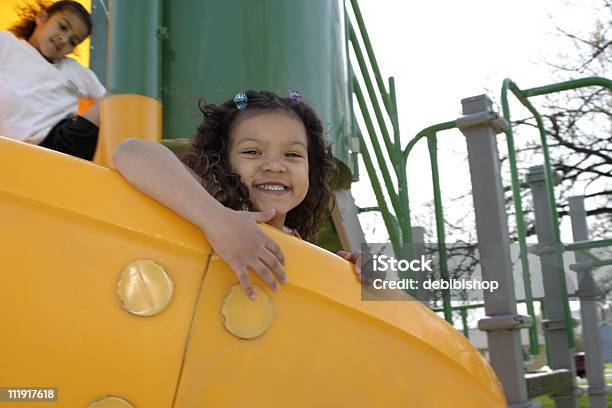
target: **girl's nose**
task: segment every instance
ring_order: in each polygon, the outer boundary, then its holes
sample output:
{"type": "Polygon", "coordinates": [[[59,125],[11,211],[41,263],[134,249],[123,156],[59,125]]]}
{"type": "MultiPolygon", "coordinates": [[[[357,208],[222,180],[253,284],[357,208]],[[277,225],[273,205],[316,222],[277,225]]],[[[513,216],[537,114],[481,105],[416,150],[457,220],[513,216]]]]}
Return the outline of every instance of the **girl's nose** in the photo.
{"type": "Polygon", "coordinates": [[[286,171],[286,168],[284,164],[281,159],[275,158],[267,158],[262,165],[262,171],[282,172],[286,171]]]}

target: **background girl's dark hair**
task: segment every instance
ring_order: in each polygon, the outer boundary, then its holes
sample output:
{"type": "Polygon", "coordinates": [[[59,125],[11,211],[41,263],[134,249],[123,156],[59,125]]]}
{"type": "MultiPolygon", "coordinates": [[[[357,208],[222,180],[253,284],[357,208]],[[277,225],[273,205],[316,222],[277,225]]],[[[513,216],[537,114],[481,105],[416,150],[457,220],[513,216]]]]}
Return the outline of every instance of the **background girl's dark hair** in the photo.
{"type": "Polygon", "coordinates": [[[47,1],[43,0],[37,0],[33,1],[27,1],[16,9],[17,14],[19,17],[19,22],[8,28],[16,37],[27,40],[31,37],[36,27],[36,17],[42,11],[46,11],[49,17],[60,11],[67,10],[74,12],[85,24],[87,28],[87,36],[91,35],[92,25],[92,20],[88,11],[78,2],[69,0],[62,0],[51,4],[47,1]]]}
{"type": "MultiPolygon", "coordinates": [[[[250,91],[246,92],[248,103],[245,113],[255,110],[276,111],[286,111],[295,114],[303,123],[307,132],[309,173],[309,187],[305,199],[295,208],[288,212],[285,222],[286,226],[296,229],[304,240],[313,240],[335,203],[333,190],[336,174],[336,165],[329,145],[324,139],[322,123],[312,108],[303,102],[296,102],[287,97],[283,98],[270,91],[250,91]]],[[[211,195],[224,205],[235,210],[255,210],[249,198],[249,190],[240,180],[240,176],[233,171],[229,163],[229,132],[233,123],[240,113],[233,101],[229,100],[220,105],[208,104],[200,100],[199,107],[204,117],[193,138],[190,147],[182,154],[182,161],[203,178],[203,185],[211,195]]]]}

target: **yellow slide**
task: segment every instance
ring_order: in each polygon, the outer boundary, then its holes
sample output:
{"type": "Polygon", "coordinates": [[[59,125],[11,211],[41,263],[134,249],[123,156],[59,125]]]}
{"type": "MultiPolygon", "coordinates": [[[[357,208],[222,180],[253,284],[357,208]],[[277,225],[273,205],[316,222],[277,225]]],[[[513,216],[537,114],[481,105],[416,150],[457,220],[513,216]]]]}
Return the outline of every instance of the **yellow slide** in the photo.
{"type": "MultiPolygon", "coordinates": [[[[76,407],[376,407],[504,407],[505,403],[500,384],[488,364],[463,336],[417,301],[361,302],[359,284],[347,262],[324,250],[264,226],[286,254],[289,283],[278,293],[270,292],[261,281],[255,281],[261,289],[257,303],[247,302],[232,271],[213,254],[201,231],[133,188],[114,170],[45,149],[0,137],[0,325],[0,387],[57,387],[57,401],[30,403],[23,406],[76,407]]],[[[0,402],[0,407],[16,405],[0,402]]]]}

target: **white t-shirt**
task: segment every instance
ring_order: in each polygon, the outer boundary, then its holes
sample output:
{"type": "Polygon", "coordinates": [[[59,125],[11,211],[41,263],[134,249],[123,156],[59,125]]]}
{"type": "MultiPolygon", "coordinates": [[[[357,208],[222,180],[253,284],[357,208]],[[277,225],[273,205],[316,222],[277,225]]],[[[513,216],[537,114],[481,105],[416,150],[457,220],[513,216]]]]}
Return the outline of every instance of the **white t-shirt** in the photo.
{"type": "Polygon", "coordinates": [[[0,135],[18,140],[36,144],[41,143],[53,126],[63,119],[76,114],[79,98],[100,99],[105,95],[105,89],[92,71],[81,65],[78,61],[66,57],[54,63],[50,63],[32,46],[27,41],[18,39],[11,32],[0,30],[0,135]]]}

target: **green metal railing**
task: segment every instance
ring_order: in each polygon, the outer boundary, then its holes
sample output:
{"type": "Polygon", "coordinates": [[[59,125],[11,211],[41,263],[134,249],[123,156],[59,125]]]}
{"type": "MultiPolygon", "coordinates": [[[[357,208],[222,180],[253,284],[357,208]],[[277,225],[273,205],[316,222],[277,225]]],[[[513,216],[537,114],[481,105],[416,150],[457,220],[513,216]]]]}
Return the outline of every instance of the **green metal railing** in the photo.
{"type": "MultiPolygon", "coordinates": [[[[360,36],[364,43],[365,50],[373,72],[378,92],[377,94],[355,29],[347,16],[346,20],[348,25],[349,39],[355,54],[374,113],[376,121],[398,182],[396,188],[391,179],[391,174],[385,164],[385,160],[363,92],[359,83],[353,72],[351,72],[353,92],[356,97],[373,149],[380,170],[393,212],[397,218],[397,224],[393,222],[392,215],[386,203],[378,177],[371,177],[376,173],[372,159],[366,149],[362,148],[362,156],[368,172],[373,181],[372,186],[386,227],[389,233],[390,239],[396,254],[411,255],[411,221],[403,209],[408,208],[407,179],[405,165],[400,146],[400,137],[395,94],[395,86],[393,77],[389,78],[389,92],[386,90],[357,1],[351,0],[350,4],[354,14],[360,36]],[[392,124],[393,141],[391,140],[390,133],[383,114],[383,109],[392,124]],[[383,104],[381,108],[378,98],[379,94],[383,104]]],[[[356,122],[353,124],[362,147],[366,146],[365,140],[356,122]]]]}
{"type": "MultiPolygon", "coordinates": [[[[378,207],[369,207],[367,211],[380,211],[395,253],[401,256],[409,256],[412,250],[411,219],[408,191],[407,164],[409,156],[416,144],[423,139],[427,139],[431,166],[437,239],[442,279],[448,279],[447,254],[445,244],[446,238],[437,152],[437,133],[458,127],[456,120],[440,123],[423,129],[401,149],[394,81],[393,77],[389,78],[389,93],[386,89],[356,0],[350,0],[357,27],[357,32],[347,16],[349,39],[356,56],[358,68],[366,88],[370,103],[397,181],[394,186],[360,83],[351,66],[352,86],[383,181],[392,207],[388,206],[371,156],[366,148],[366,140],[354,119],[353,125],[362,147],[361,152],[367,172],[372,184],[378,207]],[[383,115],[383,107],[392,124],[393,140],[383,115]],[[362,39],[370,64],[366,63],[358,38],[362,39]],[[378,95],[371,79],[370,68],[377,84],[378,95]],[[383,103],[382,108],[378,101],[379,96],[383,103]]],[[[612,81],[604,78],[592,77],[524,90],[519,89],[517,85],[509,79],[504,80],[501,93],[503,117],[511,125],[508,92],[512,92],[515,96],[536,118],[543,151],[547,190],[552,206],[555,243],[559,249],[560,283],[564,292],[564,312],[570,346],[574,348],[575,342],[563,270],[562,250],[583,250],[612,245],[612,240],[597,241],[563,246],[560,241],[559,222],[555,201],[551,162],[542,118],[527,98],[588,86],[603,86],[612,89],[612,81]]],[[[521,301],[526,304],[528,314],[535,320],[524,218],[520,190],[529,184],[519,181],[512,126],[508,126],[505,132],[508,148],[508,156],[511,174],[511,185],[504,190],[512,190],[525,293],[525,299],[521,301]]],[[[444,312],[444,319],[453,324],[452,311],[460,311],[462,319],[466,324],[465,310],[485,305],[451,306],[450,291],[446,290],[442,292],[443,307],[434,311],[444,312]]],[[[532,325],[529,331],[530,353],[536,356],[539,352],[536,326],[532,325]]],[[[607,265],[609,261],[595,260],[594,266],[607,265]]],[[[465,326],[464,333],[468,334],[465,326]]]]}
{"type": "MultiPolygon", "coordinates": [[[[432,181],[434,185],[434,196],[436,215],[436,227],[442,279],[448,279],[447,255],[445,245],[445,235],[439,173],[437,162],[437,139],[436,132],[456,127],[455,121],[426,128],[403,149],[401,147],[395,92],[394,77],[389,78],[389,93],[387,91],[379,69],[359,7],[356,0],[350,1],[357,25],[356,30],[347,18],[349,40],[355,53],[358,68],[364,83],[384,145],[397,181],[397,186],[393,183],[362,88],[357,77],[353,74],[352,88],[358,104],[376,160],[390,202],[389,206],[383,192],[372,157],[366,148],[366,141],[356,122],[354,126],[362,147],[361,153],[379,207],[366,209],[380,211],[395,253],[399,256],[406,257],[412,254],[412,231],[410,212],[406,164],[410,152],[418,140],[427,138],[430,157],[432,164],[432,181]],[[392,124],[393,141],[383,114],[383,107],[392,124]],[[359,32],[371,65],[367,65],[358,37],[359,32]],[[378,89],[372,81],[369,68],[370,67],[378,89]],[[381,108],[379,96],[383,103],[381,108]]],[[[452,324],[452,313],[449,290],[443,290],[444,318],[452,324]]]]}
{"type": "MultiPolygon", "coordinates": [[[[555,243],[558,248],[562,248],[559,220],[554,192],[554,178],[544,124],[541,116],[528,99],[533,96],[537,96],[589,86],[600,86],[612,88],[612,81],[605,78],[591,77],[522,90],[510,79],[505,79],[502,86],[501,97],[503,116],[511,124],[511,119],[507,92],[511,91],[514,95],[530,112],[534,116],[539,131],[542,151],[544,157],[545,183],[552,210],[552,217],[555,243]]],[[[526,297],[531,299],[531,287],[530,283],[524,218],[520,193],[520,184],[517,166],[512,125],[505,131],[508,150],[508,158],[511,174],[511,184],[514,204],[521,261],[524,275],[526,297]]],[[[575,347],[575,340],[571,322],[571,317],[565,281],[562,252],[557,250],[557,255],[560,268],[560,283],[564,296],[564,312],[570,347],[575,347]]],[[[533,316],[533,302],[527,303],[528,313],[533,316]]]]}

